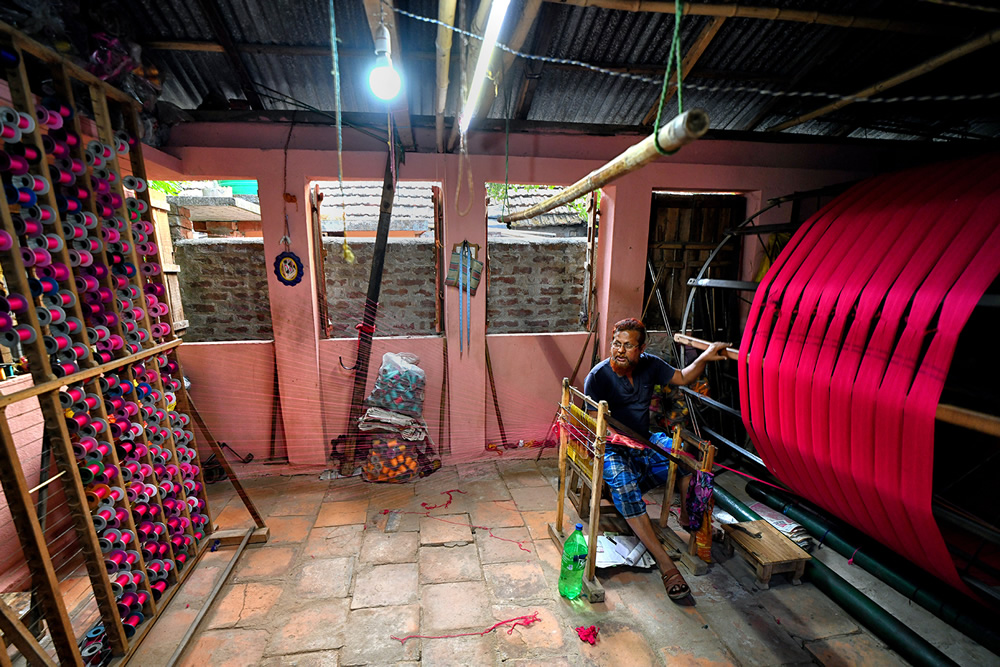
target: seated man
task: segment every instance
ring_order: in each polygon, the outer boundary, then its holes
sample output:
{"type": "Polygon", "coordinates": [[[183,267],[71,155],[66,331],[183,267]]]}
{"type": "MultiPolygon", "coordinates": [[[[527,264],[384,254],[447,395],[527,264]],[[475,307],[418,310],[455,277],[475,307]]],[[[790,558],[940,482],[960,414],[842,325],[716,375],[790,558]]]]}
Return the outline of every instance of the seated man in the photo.
{"type": "MultiPolygon", "coordinates": [[[[644,325],[636,319],[628,318],[615,323],[609,357],[595,366],[587,376],[583,392],[595,401],[607,401],[611,416],[634,431],[648,436],[650,421],[649,411],[654,385],[688,385],[701,375],[707,362],[725,359],[726,343],[714,343],[693,362],[682,370],[675,369],[658,357],[645,353],[646,333],[644,325]]],[[[667,482],[669,461],[665,457],[649,449],[639,450],[607,443],[605,451],[604,480],[609,486],[614,504],[657,563],[668,595],[674,601],[688,596],[690,591],[683,578],[655,535],[642,497],[643,493],[667,482]]],[[[680,483],[682,498],[682,524],[685,517],[685,500],[689,479],[684,477],[680,483]]]]}

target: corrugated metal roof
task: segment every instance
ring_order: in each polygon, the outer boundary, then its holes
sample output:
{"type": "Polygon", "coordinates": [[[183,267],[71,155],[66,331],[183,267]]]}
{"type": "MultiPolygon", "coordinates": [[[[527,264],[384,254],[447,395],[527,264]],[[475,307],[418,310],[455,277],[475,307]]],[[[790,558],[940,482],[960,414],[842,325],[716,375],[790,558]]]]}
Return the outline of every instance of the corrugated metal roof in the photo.
{"type": "MultiPolygon", "coordinates": [[[[938,5],[891,0],[836,2],[832,0],[768,0],[767,6],[895,18],[934,26],[934,35],[923,35],[772,20],[728,17],[685,80],[684,105],[706,107],[715,129],[738,130],[752,126],[758,131],[826,104],[828,98],[765,95],[758,90],[849,94],[918,64],[1000,24],[1000,16],[938,5]]],[[[488,115],[496,120],[518,115],[526,120],[569,125],[638,126],[658,101],[660,73],[666,61],[675,23],[674,15],[544,3],[522,52],[544,48],[547,56],[618,68],[634,68],[653,80],[643,82],[558,64],[545,63],[536,82],[531,83],[530,105],[517,109],[527,83],[525,58],[516,58],[488,115]]],[[[328,3],[323,0],[215,0],[232,42],[242,46],[239,58],[268,110],[310,107],[331,112],[335,107],[329,45],[328,3]],[[273,47],[303,47],[314,51],[291,53],[273,47]]],[[[165,78],[162,99],[189,110],[226,107],[229,100],[244,98],[243,88],[228,56],[218,51],[180,50],[185,42],[220,42],[195,0],[136,0],[121,5],[125,16],[117,23],[139,44],[174,42],[173,48],[147,48],[143,57],[159,66],[165,78]]],[[[800,125],[788,132],[827,135],[898,137],[996,136],[1000,118],[996,101],[964,107],[961,102],[901,105],[855,103],[824,119],[800,125]]],[[[344,112],[382,114],[386,107],[368,91],[367,76],[374,59],[370,27],[361,0],[335,0],[344,112]]],[[[435,111],[435,45],[437,25],[397,14],[393,16],[402,46],[396,56],[414,123],[430,123],[435,111]]],[[[961,94],[994,92],[996,87],[989,74],[1000,66],[1000,49],[992,47],[892,90],[889,94],[961,94]]],[[[681,45],[685,54],[712,19],[706,16],[684,16],[681,20],[681,45]]],[[[460,37],[453,40],[451,89],[446,114],[453,117],[456,109],[460,37]]],[[[436,18],[437,0],[396,0],[399,7],[420,16],[436,18]]],[[[509,40],[526,0],[513,0],[502,35],[509,40]]]]}

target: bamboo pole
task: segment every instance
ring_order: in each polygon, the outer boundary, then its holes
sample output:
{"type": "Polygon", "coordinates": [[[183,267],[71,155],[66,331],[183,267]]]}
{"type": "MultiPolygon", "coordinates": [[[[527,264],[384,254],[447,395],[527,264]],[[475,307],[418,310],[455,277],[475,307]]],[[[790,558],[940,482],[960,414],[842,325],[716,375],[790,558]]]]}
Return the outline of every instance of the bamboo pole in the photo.
{"type": "Polygon", "coordinates": [[[454,25],[457,0],[439,0],[438,9],[438,16],[439,24],[435,43],[436,47],[436,92],[435,111],[436,145],[438,153],[444,153],[444,114],[446,109],[447,95],[449,84],[450,58],[452,43],[452,31],[448,28],[454,25]]]}
{"type": "MultiPolygon", "coordinates": [[[[685,335],[677,332],[673,337],[675,342],[702,350],[707,350],[711,342],[685,335]]],[[[739,357],[739,350],[728,346],[724,351],[725,356],[729,359],[736,361],[739,357]]]]}
{"type": "Polygon", "coordinates": [[[815,110],[769,128],[768,132],[778,132],[804,123],[853,103],[894,87],[928,72],[932,71],[952,61],[1000,41],[1000,29],[993,31],[933,58],[917,66],[851,95],[815,110]]]}
{"type": "MultiPolygon", "coordinates": [[[[505,223],[532,218],[545,213],[559,206],[574,200],[644,166],[659,157],[652,134],[606,164],[560,192],[527,209],[498,217],[499,221],[505,223]]],[[[673,152],[702,136],[709,129],[709,118],[707,112],[697,108],[682,113],[660,129],[658,134],[660,145],[666,152],[673,152]]]]}
{"type": "MultiPolygon", "coordinates": [[[[814,11],[768,7],[744,6],[737,4],[713,4],[683,3],[683,14],[690,16],[718,16],[730,18],[746,18],[784,21],[849,28],[858,28],[923,35],[930,34],[940,34],[940,26],[883,18],[836,14],[814,11]]],[[[546,0],[558,4],[565,4],[583,7],[596,7],[626,11],[675,14],[675,3],[670,1],[642,0],[546,0]]]]}

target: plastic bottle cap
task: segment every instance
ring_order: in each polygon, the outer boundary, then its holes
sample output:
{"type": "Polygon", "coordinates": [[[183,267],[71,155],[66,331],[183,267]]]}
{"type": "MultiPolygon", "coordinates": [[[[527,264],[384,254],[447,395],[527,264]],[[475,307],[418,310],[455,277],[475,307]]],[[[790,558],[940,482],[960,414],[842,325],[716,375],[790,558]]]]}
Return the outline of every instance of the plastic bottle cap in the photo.
{"type": "Polygon", "coordinates": [[[577,523],[576,526],[576,530],[582,531],[583,527],[583,524],[581,523],[577,523]]]}

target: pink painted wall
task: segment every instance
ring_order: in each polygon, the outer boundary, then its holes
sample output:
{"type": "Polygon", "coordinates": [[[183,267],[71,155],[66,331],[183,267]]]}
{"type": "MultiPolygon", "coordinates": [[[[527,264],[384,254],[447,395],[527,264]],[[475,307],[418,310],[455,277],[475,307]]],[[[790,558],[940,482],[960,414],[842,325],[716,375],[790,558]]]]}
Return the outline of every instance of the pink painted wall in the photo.
{"type": "MultiPolygon", "coordinates": [[[[266,460],[271,452],[272,405],[275,368],[273,343],[266,341],[246,341],[242,342],[213,342],[184,344],[180,348],[180,359],[185,375],[191,382],[190,395],[216,440],[227,443],[241,454],[253,453],[257,460],[266,460]]],[[[212,455],[199,429],[195,433],[202,459],[212,455]]],[[[279,453],[286,444],[279,439],[274,446],[279,453]]]]}
{"type": "MultiPolygon", "coordinates": [[[[283,249],[279,242],[287,215],[292,249],[305,263],[305,279],[294,287],[282,286],[272,276],[269,287],[275,335],[274,350],[282,403],[281,424],[287,436],[289,461],[297,465],[324,465],[330,439],[345,431],[352,378],[336,361],[339,355],[351,366],[356,340],[320,340],[315,296],[316,272],[311,263],[311,242],[304,203],[308,181],[336,179],[335,133],[324,127],[296,126],[289,137],[288,126],[189,124],[175,129],[169,154],[181,163],[186,178],[253,178],[259,182],[265,254],[270,259],[283,249]],[[283,201],[283,191],[298,197],[296,204],[283,201]],[[288,141],[287,172],[282,171],[288,141]]],[[[839,147],[700,141],[607,186],[597,260],[599,336],[605,347],[612,322],[641,311],[651,197],[654,189],[735,191],[747,194],[750,209],[767,198],[869,175],[880,157],[878,151],[839,147]]],[[[441,181],[445,200],[444,247],[465,240],[485,246],[485,182],[504,182],[506,161],[511,182],[567,185],[598,167],[637,141],[635,137],[584,137],[577,135],[512,135],[509,161],[505,160],[503,134],[470,136],[470,159],[463,169],[472,169],[474,187],[471,193],[457,155],[410,153],[397,173],[400,180],[441,181]]],[[[561,381],[578,358],[586,334],[518,335],[489,336],[492,363],[508,439],[537,439],[555,411],[561,381]]],[[[485,442],[499,440],[485,364],[485,297],[482,291],[473,300],[469,349],[460,352],[458,341],[458,291],[445,289],[445,317],[451,397],[452,449],[454,458],[481,456],[485,442]]],[[[424,413],[436,438],[442,376],[441,338],[376,340],[369,384],[373,381],[382,351],[412,347],[428,375],[428,395],[424,413]]],[[[345,178],[380,181],[386,165],[382,144],[372,138],[349,131],[345,133],[345,178]]],[[[188,364],[189,373],[208,372],[218,364],[208,349],[188,364]]],[[[204,399],[209,413],[230,410],[225,392],[204,399]]],[[[786,221],[787,212],[777,209],[762,218],[761,223],[786,221]]],[[[271,395],[270,382],[245,391],[271,395]]],[[[432,145],[433,141],[418,130],[419,145],[432,145]]],[[[157,172],[154,154],[148,167],[152,178],[157,172]]],[[[167,167],[176,172],[176,160],[167,167]]]]}

